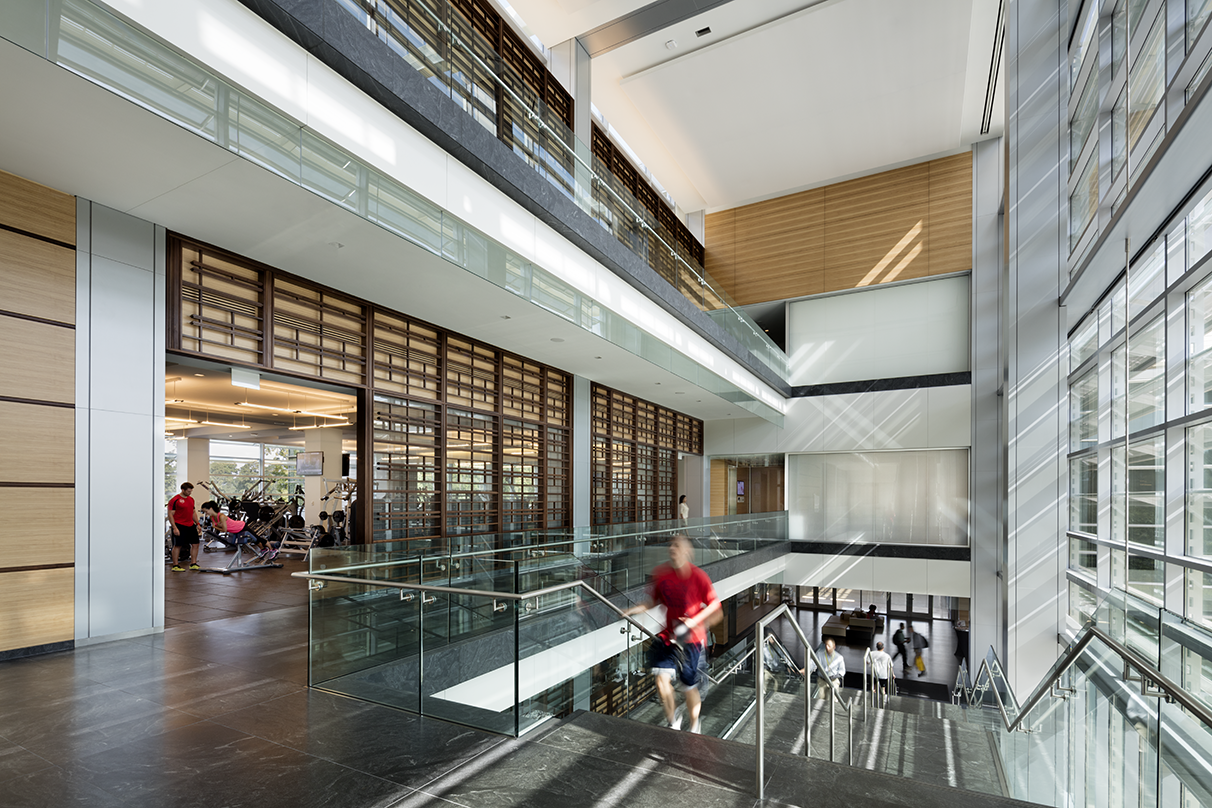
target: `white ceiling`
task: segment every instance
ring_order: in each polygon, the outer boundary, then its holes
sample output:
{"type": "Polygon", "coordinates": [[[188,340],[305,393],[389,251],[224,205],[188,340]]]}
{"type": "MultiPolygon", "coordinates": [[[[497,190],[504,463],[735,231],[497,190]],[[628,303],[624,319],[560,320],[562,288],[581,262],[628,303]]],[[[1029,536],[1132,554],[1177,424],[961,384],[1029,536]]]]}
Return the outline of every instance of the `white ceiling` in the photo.
{"type": "Polygon", "coordinates": [[[6,41],[0,39],[0,78],[0,135],[0,169],[140,217],[176,231],[544,363],[706,420],[749,414],[737,406],[407,242],[385,230],[6,41]]]}
{"type": "MultiPolygon", "coordinates": [[[[978,140],[996,26],[998,0],[735,0],[596,57],[592,63],[592,100],[684,210],[722,209],[964,150],[978,140]],[[694,31],[710,26],[711,34],[697,39],[694,31]]],[[[643,5],[639,0],[600,0],[584,3],[555,0],[515,0],[512,5],[548,46],[643,5]]],[[[1000,98],[989,137],[1001,134],[1000,98]]]]}

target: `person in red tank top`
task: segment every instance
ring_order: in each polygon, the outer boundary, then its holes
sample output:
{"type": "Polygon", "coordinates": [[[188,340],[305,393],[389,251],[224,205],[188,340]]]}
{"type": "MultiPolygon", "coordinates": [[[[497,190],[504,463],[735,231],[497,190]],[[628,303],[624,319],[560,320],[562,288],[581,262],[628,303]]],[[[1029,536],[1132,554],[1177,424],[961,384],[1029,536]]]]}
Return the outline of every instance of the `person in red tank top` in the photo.
{"type": "Polygon", "coordinates": [[[190,558],[190,569],[199,571],[198,558],[199,537],[194,500],[191,495],[194,486],[187,482],[181,485],[181,492],[170,499],[167,508],[174,538],[171,553],[172,571],[185,571],[179,561],[182,547],[188,547],[190,558]]]}
{"type": "Polygon", "coordinates": [[[690,720],[690,732],[700,732],[701,698],[699,692],[699,662],[705,646],[708,626],[718,620],[722,611],[719,599],[707,574],[691,562],[693,549],[687,536],[678,533],[669,543],[670,562],[659,566],[652,572],[648,601],[625,611],[627,615],[639,614],[659,605],[665,608],[665,627],[651,645],[649,662],[669,725],[680,730],[681,718],[676,704],[674,680],[676,676],[681,686],[690,720]]]}

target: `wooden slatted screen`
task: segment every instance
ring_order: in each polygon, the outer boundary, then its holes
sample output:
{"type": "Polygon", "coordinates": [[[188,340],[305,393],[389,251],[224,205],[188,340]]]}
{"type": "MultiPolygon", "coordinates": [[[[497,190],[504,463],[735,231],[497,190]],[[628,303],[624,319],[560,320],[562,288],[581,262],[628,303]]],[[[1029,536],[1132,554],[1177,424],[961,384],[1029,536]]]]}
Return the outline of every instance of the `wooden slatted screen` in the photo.
{"type": "Polygon", "coordinates": [[[335,294],[311,286],[275,278],[273,322],[273,368],[315,378],[355,385],[364,384],[366,375],[365,311],[362,305],[335,294]]]}
{"type": "Polygon", "coordinates": [[[702,455],[702,422],[688,416],[597,384],[591,388],[590,409],[590,424],[593,435],[591,447],[591,520],[593,524],[622,523],[676,518],[677,458],[679,452],[702,455]]]}
{"type": "Polygon", "coordinates": [[[227,253],[173,235],[169,298],[177,308],[167,336],[170,350],[227,361],[247,367],[370,390],[373,414],[372,476],[359,495],[372,503],[372,542],[425,541],[427,552],[447,546],[451,537],[516,530],[567,528],[571,523],[570,413],[571,377],[565,373],[227,253]],[[274,322],[269,356],[261,324],[268,318],[274,322]]]}

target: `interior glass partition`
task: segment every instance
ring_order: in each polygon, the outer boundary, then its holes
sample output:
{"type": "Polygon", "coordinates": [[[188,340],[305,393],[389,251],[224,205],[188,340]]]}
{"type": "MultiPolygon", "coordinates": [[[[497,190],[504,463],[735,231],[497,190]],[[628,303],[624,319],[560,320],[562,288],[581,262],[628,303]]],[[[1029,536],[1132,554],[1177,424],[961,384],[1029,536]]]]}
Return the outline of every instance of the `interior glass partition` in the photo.
{"type": "Polygon", "coordinates": [[[651,568],[668,560],[667,542],[674,533],[687,533],[693,545],[693,562],[699,566],[780,546],[787,539],[786,513],[746,517],[662,521],[579,530],[558,534],[529,533],[530,541],[501,548],[502,537],[479,537],[465,549],[416,556],[408,543],[313,549],[309,559],[311,625],[309,667],[310,685],[406,710],[509,735],[523,733],[548,718],[579,709],[595,709],[621,716],[640,708],[651,695],[651,679],[645,667],[647,635],[626,623],[602,598],[623,609],[638,602],[651,568]]]}

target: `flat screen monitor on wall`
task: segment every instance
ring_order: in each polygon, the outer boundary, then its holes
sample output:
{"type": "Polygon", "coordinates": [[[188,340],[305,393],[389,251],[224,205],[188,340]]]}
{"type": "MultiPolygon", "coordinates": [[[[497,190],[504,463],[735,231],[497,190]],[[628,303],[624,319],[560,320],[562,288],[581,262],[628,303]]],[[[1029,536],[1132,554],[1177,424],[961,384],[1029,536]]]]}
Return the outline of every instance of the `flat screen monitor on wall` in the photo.
{"type": "Polygon", "coordinates": [[[300,476],[323,476],[323,451],[316,451],[314,452],[300,452],[296,454],[296,473],[300,476]]]}

